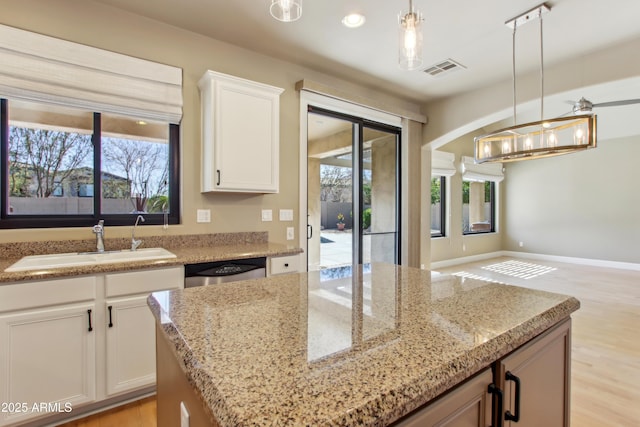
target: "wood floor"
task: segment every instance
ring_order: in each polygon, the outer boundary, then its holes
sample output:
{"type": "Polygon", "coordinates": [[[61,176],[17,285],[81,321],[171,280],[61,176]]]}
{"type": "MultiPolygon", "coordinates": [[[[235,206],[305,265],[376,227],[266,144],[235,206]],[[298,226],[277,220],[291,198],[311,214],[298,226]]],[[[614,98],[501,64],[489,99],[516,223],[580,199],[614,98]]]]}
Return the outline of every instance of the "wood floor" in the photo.
{"type": "Polygon", "coordinates": [[[129,403],[119,407],[97,414],[78,420],[62,424],[63,427],[157,427],[156,416],[156,402],[155,395],[135,402],[129,403]]]}
{"type": "MultiPolygon", "coordinates": [[[[453,267],[437,271],[465,275],[471,275],[521,286],[575,296],[581,303],[581,309],[573,314],[571,406],[571,426],[576,427],[625,427],[640,426],[640,272],[552,262],[507,258],[498,258],[490,260],[453,267]]],[[[156,426],[155,398],[148,399],[64,425],[68,427],[156,426]]]]}
{"type": "Polygon", "coordinates": [[[476,263],[461,265],[438,271],[459,274],[471,274],[485,278],[530,288],[571,295],[581,301],[581,308],[573,314],[572,333],[571,426],[576,427],[601,427],[606,426],[625,427],[640,426],[640,272],[525,259],[499,258],[476,263]],[[524,278],[538,273],[543,273],[534,277],[524,278]]]}

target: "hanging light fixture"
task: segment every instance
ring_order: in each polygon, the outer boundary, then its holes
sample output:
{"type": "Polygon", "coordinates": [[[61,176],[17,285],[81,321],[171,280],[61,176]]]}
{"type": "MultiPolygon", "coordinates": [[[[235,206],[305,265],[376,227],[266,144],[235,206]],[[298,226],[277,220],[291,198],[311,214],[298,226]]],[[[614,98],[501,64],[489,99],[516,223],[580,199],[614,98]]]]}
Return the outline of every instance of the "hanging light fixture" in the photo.
{"type": "Polygon", "coordinates": [[[422,32],[422,24],[423,18],[422,14],[413,8],[413,1],[409,0],[409,10],[406,14],[400,13],[398,17],[399,23],[399,67],[405,70],[413,70],[419,68],[422,64],[422,43],[423,39],[422,32]]]}
{"type": "Polygon", "coordinates": [[[302,0],[272,0],[271,2],[270,11],[271,15],[276,19],[283,22],[292,22],[297,20],[301,17],[302,11],[302,0]]]}
{"type": "Polygon", "coordinates": [[[543,23],[542,14],[550,11],[549,7],[544,3],[504,23],[513,29],[512,71],[513,85],[513,114],[514,126],[496,131],[489,134],[474,138],[476,163],[493,162],[505,162],[554,156],[596,147],[596,116],[588,114],[544,120],[544,83],[543,48],[543,23]],[[517,28],[534,19],[539,19],[540,25],[540,76],[541,96],[540,121],[517,125],[516,116],[515,38],[517,28]]]}

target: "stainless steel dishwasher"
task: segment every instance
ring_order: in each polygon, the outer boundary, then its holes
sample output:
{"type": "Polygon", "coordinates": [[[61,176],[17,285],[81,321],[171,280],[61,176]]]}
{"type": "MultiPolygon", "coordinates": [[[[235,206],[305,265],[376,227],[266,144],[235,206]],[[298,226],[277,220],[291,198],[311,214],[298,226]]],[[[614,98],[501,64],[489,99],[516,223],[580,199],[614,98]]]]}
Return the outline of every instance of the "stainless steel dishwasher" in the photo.
{"type": "Polygon", "coordinates": [[[246,259],[227,261],[209,262],[185,265],[185,288],[203,286],[256,278],[266,277],[266,258],[250,258],[246,259]]]}

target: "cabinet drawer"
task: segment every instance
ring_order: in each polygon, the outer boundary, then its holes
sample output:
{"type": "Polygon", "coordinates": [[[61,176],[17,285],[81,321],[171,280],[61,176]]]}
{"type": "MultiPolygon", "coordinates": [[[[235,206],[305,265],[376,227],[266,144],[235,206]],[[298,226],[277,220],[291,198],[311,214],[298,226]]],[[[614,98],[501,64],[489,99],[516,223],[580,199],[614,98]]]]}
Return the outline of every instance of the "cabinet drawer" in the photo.
{"type": "Polygon", "coordinates": [[[51,305],[66,304],[77,302],[93,300],[96,298],[96,276],[80,276],[48,280],[44,281],[22,282],[0,286],[0,312],[19,310],[29,308],[34,308],[51,305]]]}
{"type": "Polygon", "coordinates": [[[110,297],[128,295],[149,293],[162,290],[182,288],[184,281],[184,267],[174,267],[157,269],[141,270],[130,272],[107,274],[105,276],[105,296],[110,297]]]}
{"type": "Polygon", "coordinates": [[[290,273],[299,272],[299,255],[294,255],[292,256],[270,258],[269,262],[270,264],[270,275],[274,275],[290,273]]]}

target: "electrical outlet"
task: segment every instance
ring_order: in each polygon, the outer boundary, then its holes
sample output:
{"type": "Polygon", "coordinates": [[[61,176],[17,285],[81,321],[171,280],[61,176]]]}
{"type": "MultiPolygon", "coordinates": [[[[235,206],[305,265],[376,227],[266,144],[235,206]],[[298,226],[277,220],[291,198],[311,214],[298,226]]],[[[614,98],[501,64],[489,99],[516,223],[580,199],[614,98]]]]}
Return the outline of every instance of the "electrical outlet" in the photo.
{"type": "Polygon", "coordinates": [[[293,221],[293,210],[291,209],[280,209],[279,212],[279,220],[282,221],[293,221]]]}
{"type": "Polygon", "coordinates": [[[524,242],[520,241],[519,243],[519,247],[523,247],[524,246],[524,242]]]}
{"type": "Polygon", "coordinates": [[[197,223],[207,223],[211,222],[211,211],[208,209],[197,209],[197,223]]]}
{"type": "Polygon", "coordinates": [[[270,209],[263,209],[261,213],[261,218],[263,222],[273,221],[272,214],[272,210],[270,209]]]}
{"type": "Polygon", "coordinates": [[[287,241],[288,240],[294,240],[295,236],[294,231],[294,227],[287,227],[286,234],[287,241]]]}

